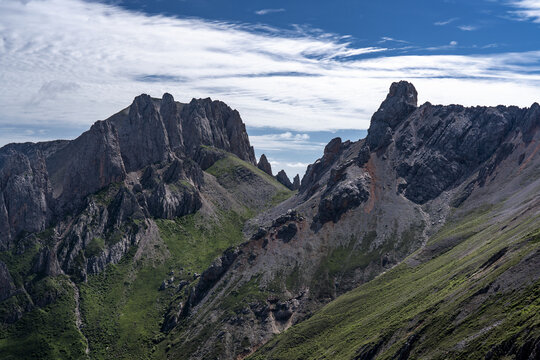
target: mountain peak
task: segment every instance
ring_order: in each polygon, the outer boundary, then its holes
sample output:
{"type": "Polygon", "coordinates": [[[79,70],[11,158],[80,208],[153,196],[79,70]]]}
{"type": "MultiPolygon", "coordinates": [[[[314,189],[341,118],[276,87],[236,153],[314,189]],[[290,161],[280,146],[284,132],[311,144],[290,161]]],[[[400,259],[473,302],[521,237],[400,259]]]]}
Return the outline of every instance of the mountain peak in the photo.
{"type": "Polygon", "coordinates": [[[271,165],[268,160],[265,154],[262,154],[257,165],[258,168],[266,173],[271,176],[273,176],[272,172],[271,165]]]}
{"type": "Polygon", "coordinates": [[[135,97],[133,101],[133,105],[144,105],[150,103],[152,100],[151,96],[143,93],[135,97]]]}
{"type": "Polygon", "coordinates": [[[388,145],[392,137],[392,130],[396,128],[401,122],[417,108],[417,92],[413,84],[406,81],[402,81],[392,83],[388,94],[376,113],[372,117],[367,139],[368,144],[372,150],[388,145]]]}
{"type": "Polygon", "coordinates": [[[162,97],[162,101],[165,103],[172,103],[174,102],[174,98],[171,94],[166,92],[167,93],[164,93],[162,97]]]}
{"type": "Polygon", "coordinates": [[[400,122],[404,118],[417,108],[417,92],[413,84],[406,81],[401,81],[392,83],[388,95],[372,118],[372,122],[386,122],[390,127],[395,128],[400,122]]]}
{"type": "Polygon", "coordinates": [[[392,83],[388,94],[386,100],[392,99],[396,98],[403,102],[412,106],[417,107],[417,92],[413,84],[409,82],[405,81],[401,81],[392,83]]]}
{"type": "Polygon", "coordinates": [[[293,190],[293,185],[288,176],[284,170],[280,170],[277,174],[275,178],[276,178],[278,182],[279,182],[286,187],[291,190],[293,190]]]}

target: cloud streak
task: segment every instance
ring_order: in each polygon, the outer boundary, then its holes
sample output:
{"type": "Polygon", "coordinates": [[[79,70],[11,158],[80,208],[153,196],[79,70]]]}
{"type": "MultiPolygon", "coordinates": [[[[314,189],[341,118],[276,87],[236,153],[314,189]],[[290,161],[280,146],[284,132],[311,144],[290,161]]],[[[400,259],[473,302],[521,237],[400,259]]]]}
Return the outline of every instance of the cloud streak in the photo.
{"type": "Polygon", "coordinates": [[[38,91],[29,102],[30,105],[38,105],[44,101],[51,101],[56,99],[63,93],[72,92],[77,91],[80,87],[77,83],[71,82],[66,82],[53,80],[44,83],[38,91]]]}
{"type": "Polygon", "coordinates": [[[451,18],[446,20],[435,22],[434,25],[437,26],[443,26],[448,25],[460,19],[458,18],[451,18]]]}
{"type": "MultiPolygon", "coordinates": [[[[209,97],[222,100],[238,110],[249,127],[273,127],[301,133],[345,129],[367,129],[371,116],[385,96],[391,82],[403,79],[414,82],[422,101],[476,105],[514,104],[526,106],[540,99],[540,52],[474,56],[388,56],[390,50],[377,46],[353,47],[348,37],[322,33],[309,34],[302,30],[286,32],[272,28],[193,19],[150,16],[97,2],[74,0],[41,0],[24,2],[0,1],[0,127],[15,123],[29,126],[86,127],[96,120],[109,116],[129,104],[137,94],[146,93],[158,97],[169,91],[180,101],[187,102],[193,97],[209,97]]],[[[276,141],[320,150],[320,144],[314,144],[308,139],[279,139],[268,137],[252,138],[256,146],[276,147],[276,141]]],[[[456,43],[444,47],[450,49],[455,48],[456,43]]]]}
{"type": "Polygon", "coordinates": [[[256,11],[255,10],[255,14],[260,15],[265,15],[273,13],[285,12],[285,9],[283,8],[279,8],[277,9],[263,9],[256,11]]]}
{"type": "Polygon", "coordinates": [[[518,9],[519,10],[511,11],[510,13],[515,16],[520,20],[525,21],[532,21],[536,23],[540,23],[540,0],[521,0],[517,1],[511,1],[510,5],[518,9]]]}
{"type": "Polygon", "coordinates": [[[310,141],[310,137],[308,134],[302,133],[293,134],[291,131],[278,134],[254,135],[250,136],[250,141],[257,150],[262,152],[267,151],[313,151],[318,152],[322,150],[326,144],[324,143],[310,141]]]}
{"type": "Polygon", "coordinates": [[[477,30],[477,27],[476,26],[466,25],[461,25],[457,27],[459,28],[459,29],[463,31],[473,31],[477,30]]]}

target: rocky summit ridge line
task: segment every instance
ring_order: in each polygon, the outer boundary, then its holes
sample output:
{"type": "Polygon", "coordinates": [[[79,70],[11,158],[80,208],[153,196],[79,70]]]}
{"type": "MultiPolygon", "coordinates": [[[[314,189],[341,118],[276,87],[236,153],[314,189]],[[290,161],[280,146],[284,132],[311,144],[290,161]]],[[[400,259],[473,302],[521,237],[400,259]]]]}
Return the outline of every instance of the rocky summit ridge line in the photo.
{"type": "Polygon", "coordinates": [[[417,105],[417,93],[413,85],[404,81],[392,84],[388,95],[372,118],[367,138],[352,142],[335,138],[325,147],[323,156],[308,168],[303,178],[273,177],[266,156],[257,163],[239,113],[220,102],[202,98],[183,105],[166,93],[161,100],[141,94],[128,108],[97,124],[75,140],[7,145],[0,150],[0,353],[3,358],[155,358],[204,359],[273,358],[277,359],[472,358],[509,357],[532,360],[540,351],[539,293],[538,192],[540,188],[540,106],[535,103],[530,108],[417,105]]]}
{"type": "MultiPolygon", "coordinates": [[[[106,120],[96,122],[89,130],[73,141],[56,141],[40,143],[10,144],[3,147],[0,152],[0,248],[6,249],[12,240],[22,232],[40,232],[57,219],[77,208],[85,197],[111,184],[126,180],[129,173],[142,169],[149,165],[177,158],[181,162],[186,159],[199,159],[203,165],[215,161],[217,155],[205,150],[200,146],[214,147],[231,153],[251,164],[256,164],[255,156],[239,113],[221,102],[208,99],[194,99],[188,104],[176,103],[171,95],[166,93],[162,99],[156,99],[144,94],[136,97],[130,106],[106,120]]],[[[181,167],[178,171],[187,171],[181,167]]]]}

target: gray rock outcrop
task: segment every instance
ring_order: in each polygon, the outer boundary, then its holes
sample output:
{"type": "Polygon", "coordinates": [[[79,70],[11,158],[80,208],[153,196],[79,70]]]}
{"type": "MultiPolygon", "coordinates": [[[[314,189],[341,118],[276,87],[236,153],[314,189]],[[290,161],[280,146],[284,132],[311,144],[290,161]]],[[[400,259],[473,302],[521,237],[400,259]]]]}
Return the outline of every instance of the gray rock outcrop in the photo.
{"type": "Polygon", "coordinates": [[[266,173],[271,176],[273,176],[272,172],[271,165],[268,160],[265,154],[262,154],[257,165],[258,168],[266,173]]]}
{"type": "Polygon", "coordinates": [[[300,187],[300,178],[298,173],[294,178],[293,181],[292,186],[292,190],[298,190],[300,187]]]}
{"type": "Polygon", "coordinates": [[[381,147],[387,146],[392,138],[392,132],[396,127],[403,120],[417,108],[417,94],[416,90],[412,84],[405,81],[391,84],[390,90],[387,96],[376,113],[372,117],[370,126],[366,140],[367,144],[372,151],[376,150],[381,147]]]}
{"type": "Polygon", "coordinates": [[[276,176],[275,175],[276,180],[286,187],[291,190],[293,190],[293,185],[290,180],[285,171],[284,170],[280,170],[276,176]]]}

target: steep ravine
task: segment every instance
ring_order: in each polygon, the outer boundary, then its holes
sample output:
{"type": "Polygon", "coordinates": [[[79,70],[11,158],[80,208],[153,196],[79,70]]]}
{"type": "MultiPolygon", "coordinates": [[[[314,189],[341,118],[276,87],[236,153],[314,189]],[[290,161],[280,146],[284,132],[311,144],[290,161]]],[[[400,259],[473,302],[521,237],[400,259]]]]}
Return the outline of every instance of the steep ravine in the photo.
{"type": "Polygon", "coordinates": [[[83,329],[83,322],[81,317],[80,306],[80,294],[78,286],[72,281],[70,281],[70,283],[73,289],[74,293],[75,311],[74,309],[75,317],[75,323],[77,327],[77,328],[83,337],[86,346],[85,350],[85,354],[89,354],[90,352],[88,340],[84,334],[83,329]]]}

